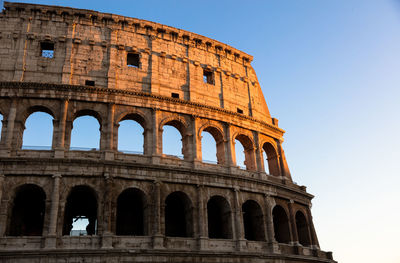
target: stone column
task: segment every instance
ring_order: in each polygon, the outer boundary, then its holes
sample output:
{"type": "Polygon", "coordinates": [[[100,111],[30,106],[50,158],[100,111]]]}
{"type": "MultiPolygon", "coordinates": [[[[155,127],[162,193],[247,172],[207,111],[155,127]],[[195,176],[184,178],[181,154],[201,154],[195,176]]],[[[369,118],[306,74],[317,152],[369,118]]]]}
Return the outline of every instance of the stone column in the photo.
{"type": "Polygon", "coordinates": [[[12,100],[10,109],[7,120],[7,132],[5,140],[5,148],[8,150],[12,149],[11,148],[13,138],[15,121],[16,116],[17,104],[17,99],[13,98],[12,100]]]}
{"type": "Polygon", "coordinates": [[[114,122],[115,108],[115,104],[109,104],[108,107],[107,128],[106,132],[101,134],[101,136],[105,135],[105,139],[100,139],[105,143],[104,152],[104,156],[105,160],[114,160],[114,143],[113,139],[114,135],[114,122]]]}
{"type": "Polygon", "coordinates": [[[66,121],[69,101],[65,99],[66,100],[62,100],[60,113],[58,126],[57,139],[54,151],[54,157],[57,158],[64,158],[65,145],[65,141],[66,121]]]}
{"type": "Polygon", "coordinates": [[[255,149],[256,165],[257,169],[255,169],[259,172],[265,172],[262,149],[260,145],[259,134],[258,132],[253,131],[253,136],[255,144],[255,149]]]}
{"type": "Polygon", "coordinates": [[[3,184],[5,177],[3,174],[0,174],[0,207],[1,209],[2,198],[3,188],[3,184]]]}
{"type": "Polygon", "coordinates": [[[161,195],[161,182],[157,181],[154,182],[153,203],[154,210],[153,212],[154,214],[153,219],[154,217],[153,230],[153,248],[156,249],[163,249],[164,247],[164,243],[163,245],[164,240],[163,236],[161,233],[161,199],[160,201],[161,195]]]}
{"type": "Polygon", "coordinates": [[[268,244],[271,252],[275,253],[279,252],[279,247],[278,243],[275,239],[274,225],[273,220],[273,216],[272,211],[274,204],[275,206],[275,201],[272,197],[267,194],[265,196],[265,206],[266,214],[265,219],[266,217],[266,222],[267,236],[266,234],[268,244]]]}
{"type": "Polygon", "coordinates": [[[238,188],[234,188],[234,194],[235,224],[235,229],[237,245],[237,248],[239,251],[246,250],[247,246],[246,241],[244,235],[244,230],[242,214],[241,206],[240,201],[240,191],[238,188]]]}
{"type": "Polygon", "coordinates": [[[276,140],[277,145],[278,147],[279,161],[281,173],[281,176],[284,177],[285,180],[291,180],[291,175],[288,167],[283,149],[279,140],[276,140]]]}
{"type": "Polygon", "coordinates": [[[152,112],[152,128],[151,130],[152,134],[151,139],[152,137],[152,149],[151,153],[152,157],[152,163],[155,164],[159,164],[160,162],[160,157],[162,153],[162,128],[159,127],[159,123],[158,116],[159,114],[157,109],[153,107],[152,112]]]}
{"type": "Polygon", "coordinates": [[[225,142],[226,148],[225,155],[226,165],[230,167],[235,166],[236,164],[236,159],[234,147],[234,142],[231,137],[231,129],[229,124],[226,124],[224,128],[225,128],[226,139],[225,142]]]}
{"type": "Polygon", "coordinates": [[[293,205],[294,203],[293,199],[292,201],[291,199],[288,205],[289,211],[289,215],[291,238],[292,243],[296,245],[299,245],[297,230],[296,222],[293,205]]]}
{"type": "Polygon", "coordinates": [[[108,173],[104,173],[104,184],[103,208],[103,223],[102,244],[102,248],[105,249],[109,249],[113,248],[112,243],[112,238],[113,236],[111,230],[111,224],[112,202],[112,191],[113,187],[112,186],[113,182],[112,178],[108,173]]]}
{"type": "Polygon", "coordinates": [[[59,208],[60,188],[60,182],[61,176],[60,174],[56,174],[52,176],[53,180],[53,189],[51,197],[51,205],[50,216],[50,220],[48,228],[48,235],[46,238],[46,248],[56,248],[56,242],[57,226],[58,212],[59,208]]]}
{"type": "Polygon", "coordinates": [[[0,174],[0,237],[3,237],[5,233],[6,229],[7,217],[8,206],[10,202],[9,200],[2,200],[3,198],[2,194],[3,192],[5,176],[2,174],[0,174]],[[4,207],[3,205],[4,203],[4,207]]]}
{"type": "MultiPolygon", "coordinates": [[[[307,210],[307,217],[309,225],[309,227],[308,225],[310,231],[311,237],[312,248],[316,249],[320,249],[319,244],[319,243],[314,226],[313,221],[313,219],[311,213],[311,208],[310,206],[307,210]]],[[[310,205],[311,207],[311,204],[310,205]]]]}
{"type": "Polygon", "coordinates": [[[198,246],[199,250],[204,250],[207,246],[207,239],[208,241],[207,234],[208,230],[207,227],[206,216],[205,218],[206,210],[204,200],[204,186],[200,185],[197,185],[197,192],[198,198],[197,202],[198,208],[198,246]]]}

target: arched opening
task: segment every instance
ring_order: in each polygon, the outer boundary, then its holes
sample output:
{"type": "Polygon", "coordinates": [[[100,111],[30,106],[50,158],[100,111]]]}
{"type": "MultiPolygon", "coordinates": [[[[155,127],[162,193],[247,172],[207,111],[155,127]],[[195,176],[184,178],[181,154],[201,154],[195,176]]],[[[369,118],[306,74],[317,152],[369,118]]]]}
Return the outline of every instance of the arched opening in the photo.
{"type": "Polygon", "coordinates": [[[53,132],[53,117],[49,113],[41,111],[36,111],[29,115],[25,122],[25,129],[23,133],[23,138],[22,149],[46,150],[50,150],[52,146],[53,132]]]}
{"type": "Polygon", "coordinates": [[[224,154],[225,154],[223,137],[220,131],[216,127],[209,126],[204,129],[201,134],[202,140],[201,138],[202,160],[203,162],[207,162],[220,164],[224,164],[224,154]]]}
{"type": "Polygon", "coordinates": [[[278,205],[274,207],[273,212],[273,219],[275,236],[275,240],[280,243],[287,243],[291,242],[290,235],[289,223],[287,215],[285,211],[281,206],[278,205]]]}
{"type": "Polygon", "coordinates": [[[73,122],[73,128],[71,132],[71,139],[70,150],[99,150],[100,146],[100,124],[97,118],[87,114],[79,115],[73,122]]]}
{"type": "Polygon", "coordinates": [[[255,164],[255,160],[253,143],[249,137],[245,135],[239,134],[235,139],[235,147],[236,161],[236,165],[243,169],[250,170],[254,170],[256,169],[255,164]]]}
{"type": "Polygon", "coordinates": [[[243,219],[245,236],[246,240],[260,241],[264,241],[265,239],[264,223],[262,210],[258,203],[252,200],[247,200],[242,206],[243,219]]]}
{"type": "Polygon", "coordinates": [[[66,204],[65,209],[63,231],[63,235],[77,236],[88,235],[97,235],[97,200],[96,196],[94,192],[90,187],[81,185],[82,186],[75,186],[70,192],[66,204]]]}
{"type": "Polygon", "coordinates": [[[228,202],[224,197],[218,196],[213,196],[207,203],[208,227],[208,232],[209,238],[220,239],[232,239],[232,225],[231,210],[230,206],[228,202]]]}
{"type": "Polygon", "coordinates": [[[165,201],[165,235],[173,237],[193,237],[193,221],[192,202],[186,194],[182,192],[176,192],[169,194],[165,201]]]}
{"type": "Polygon", "coordinates": [[[266,173],[272,175],[276,176],[280,176],[280,172],[279,161],[278,155],[275,149],[272,145],[271,143],[264,143],[263,148],[263,154],[264,160],[268,160],[267,161],[264,165],[266,173]]]}
{"type": "Polygon", "coordinates": [[[13,203],[10,221],[9,226],[7,233],[11,236],[42,236],[45,210],[45,205],[46,195],[42,188],[36,185],[32,184],[26,184],[21,186],[16,190],[16,194],[13,203]]]}
{"type": "Polygon", "coordinates": [[[119,122],[118,135],[118,151],[130,154],[144,154],[144,129],[140,123],[132,119],[124,119],[119,122]]]}
{"type": "Polygon", "coordinates": [[[309,233],[309,229],[307,221],[304,215],[301,211],[298,211],[296,214],[295,218],[296,220],[296,226],[298,235],[299,243],[304,246],[308,246],[311,245],[309,233]]]}
{"type": "Polygon", "coordinates": [[[162,150],[163,154],[175,156],[181,158],[183,158],[185,153],[183,135],[184,126],[181,122],[173,120],[166,123],[162,128],[163,128],[162,140],[162,150]]]}
{"type": "Polygon", "coordinates": [[[216,164],[218,163],[216,146],[216,142],[212,135],[208,132],[204,131],[202,133],[201,145],[202,151],[202,161],[208,163],[212,163],[216,164]]]}
{"type": "Polygon", "coordinates": [[[142,236],[147,234],[147,225],[146,221],[147,217],[146,215],[147,205],[146,197],[144,193],[140,190],[135,188],[131,188],[123,191],[119,196],[117,200],[117,208],[116,231],[116,235],[125,235],[142,236]]]}
{"type": "Polygon", "coordinates": [[[245,170],[246,168],[245,161],[245,157],[244,148],[240,141],[236,140],[235,141],[235,149],[236,165],[240,168],[245,170]]]}

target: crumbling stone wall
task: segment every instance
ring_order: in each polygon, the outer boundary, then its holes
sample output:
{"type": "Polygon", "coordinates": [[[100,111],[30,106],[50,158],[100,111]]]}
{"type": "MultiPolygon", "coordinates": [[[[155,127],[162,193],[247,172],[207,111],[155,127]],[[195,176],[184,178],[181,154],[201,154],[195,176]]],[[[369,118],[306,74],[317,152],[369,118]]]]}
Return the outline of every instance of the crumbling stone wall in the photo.
{"type": "MultiPolygon", "coordinates": [[[[142,20],[78,9],[27,4],[5,3],[5,10],[0,15],[0,113],[3,117],[0,145],[0,262],[87,262],[297,262],[333,262],[331,253],[320,250],[310,211],[312,195],[292,181],[282,146],[284,132],[270,115],[255,74],[250,64],[252,57],[240,51],[211,39],[189,32],[142,20]],[[52,147],[47,150],[31,150],[21,149],[26,118],[37,111],[49,113],[53,118],[52,147]],[[100,149],[88,151],[77,151],[70,148],[72,125],[75,119],[87,115],[95,117],[100,124],[100,149]],[[118,151],[118,129],[120,121],[127,119],[137,121],[144,129],[144,154],[129,154],[118,151]],[[162,137],[164,125],[176,126],[182,137],[182,158],[162,154],[162,137]],[[141,226],[128,235],[122,217],[130,214],[118,200],[125,191],[136,192],[131,197],[142,218],[135,218],[141,226]],[[24,198],[41,204],[34,231],[24,230],[22,221],[16,224],[14,218],[20,214],[24,198]],[[208,131],[216,141],[218,164],[209,164],[202,160],[201,133],[208,131]],[[90,221],[89,235],[69,236],[71,217],[76,214],[88,216],[90,221]],[[246,170],[237,167],[235,157],[235,139],[244,145],[246,170]],[[90,201],[80,203],[70,196],[74,194],[90,201]],[[279,244],[280,231],[287,234],[279,244]],[[223,230],[217,233],[214,226],[222,226],[223,230]],[[185,222],[183,229],[175,222],[185,222]],[[267,154],[268,160],[263,160],[263,151],[267,154]],[[264,172],[267,164],[271,174],[264,172]],[[134,54],[131,61],[128,54],[134,54]]],[[[33,205],[32,214],[38,212],[33,205]]]]}

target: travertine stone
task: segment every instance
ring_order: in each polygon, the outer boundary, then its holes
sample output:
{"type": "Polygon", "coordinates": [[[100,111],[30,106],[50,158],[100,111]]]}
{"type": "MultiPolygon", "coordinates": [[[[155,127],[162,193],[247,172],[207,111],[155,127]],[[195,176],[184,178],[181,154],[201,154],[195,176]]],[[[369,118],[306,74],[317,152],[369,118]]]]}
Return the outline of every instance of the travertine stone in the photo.
{"type": "Polygon", "coordinates": [[[334,262],[331,252],[321,252],[312,220],[310,206],[313,196],[292,181],[282,146],[284,130],[278,127],[278,120],[271,117],[251,62],[252,56],[220,42],[194,33],[139,19],[72,8],[5,2],[5,9],[0,14],[0,113],[3,117],[0,146],[0,262],[178,262],[252,262],[334,262]],[[51,150],[21,149],[26,119],[37,110],[53,116],[53,133],[51,150]],[[97,119],[100,126],[100,150],[75,151],[70,148],[74,119],[87,114],[97,119]],[[144,154],[126,154],[118,151],[118,123],[127,119],[138,122],[143,128],[144,154]],[[164,125],[175,126],[182,136],[182,158],[163,154],[162,134],[164,125]],[[216,142],[218,164],[207,164],[202,157],[202,132],[209,132],[216,142]],[[74,216],[86,216],[90,222],[86,230],[90,235],[70,236],[70,219],[74,216]],[[242,169],[236,165],[235,140],[240,141],[244,148],[246,168],[242,169]],[[124,210],[124,202],[136,207],[134,220],[123,223],[130,210],[124,210]],[[24,221],[24,212],[37,211],[32,227],[24,221]],[[54,45],[53,57],[42,56],[42,48],[54,45]],[[138,61],[128,63],[128,55],[138,61]],[[73,208],[81,210],[72,216],[73,208]],[[264,167],[269,167],[270,174],[265,173],[264,167]],[[262,160],[264,151],[269,160],[262,160]]]}

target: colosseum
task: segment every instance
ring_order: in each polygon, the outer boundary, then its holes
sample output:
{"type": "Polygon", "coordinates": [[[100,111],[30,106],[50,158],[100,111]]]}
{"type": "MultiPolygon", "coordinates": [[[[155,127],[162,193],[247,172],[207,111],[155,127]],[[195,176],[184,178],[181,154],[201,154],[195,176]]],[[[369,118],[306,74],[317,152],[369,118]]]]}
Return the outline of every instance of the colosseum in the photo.
{"type": "Polygon", "coordinates": [[[292,180],[282,147],[284,131],[278,125],[278,120],[271,117],[255,73],[251,65],[252,56],[225,44],[197,34],[153,22],[111,14],[73,8],[6,2],[0,16],[0,112],[2,119],[0,151],[0,262],[187,262],[232,263],[333,262],[332,253],[320,249],[310,210],[313,196],[292,180]],[[52,117],[52,146],[44,149],[24,147],[25,120],[38,111],[52,117]],[[75,120],[84,116],[94,117],[99,125],[99,148],[89,149],[70,147],[75,120]],[[118,149],[118,133],[121,121],[131,120],[143,128],[143,152],[125,152],[118,149]],[[171,126],[181,134],[181,152],[173,156],[162,151],[164,126],[171,126]],[[216,163],[205,162],[202,157],[202,137],[206,132],[215,140],[216,163]],[[245,167],[237,166],[235,148],[239,142],[244,149],[245,167]],[[73,223],[84,219],[88,226],[82,230],[73,230],[73,223]]]}

